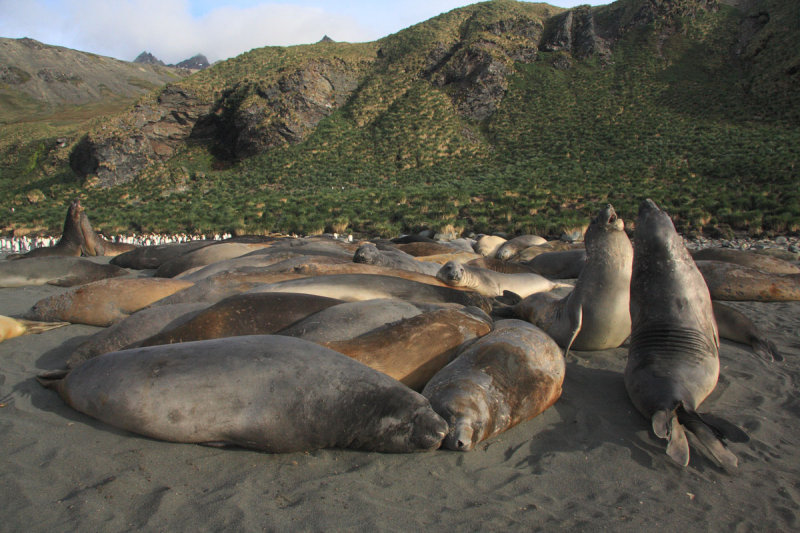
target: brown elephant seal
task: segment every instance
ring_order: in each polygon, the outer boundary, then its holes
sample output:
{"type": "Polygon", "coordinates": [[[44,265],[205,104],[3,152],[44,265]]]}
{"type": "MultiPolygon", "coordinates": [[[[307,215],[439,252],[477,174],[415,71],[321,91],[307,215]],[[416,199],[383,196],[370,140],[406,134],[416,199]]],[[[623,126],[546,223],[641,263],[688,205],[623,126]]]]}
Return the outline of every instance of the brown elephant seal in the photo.
{"type": "Polygon", "coordinates": [[[369,243],[363,243],[356,251],[352,259],[356,263],[368,264],[401,270],[406,270],[425,274],[435,276],[439,268],[439,264],[419,261],[413,256],[400,250],[391,248],[379,249],[375,244],[369,243]]]}
{"type": "Polygon", "coordinates": [[[784,361],[783,357],[779,352],[776,345],[764,335],[750,318],[740,311],[718,301],[711,301],[720,337],[740,343],[750,345],[756,354],[768,361],[784,361]]]}
{"type": "Polygon", "coordinates": [[[152,306],[172,305],[178,303],[197,303],[204,302],[211,305],[236,294],[240,294],[265,284],[292,279],[298,279],[307,276],[290,272],[276,272],[268,270],[255,269],[238,272],[222,272],[203,279],[152,304],[152,306]]]}
{"type": "Polygon", "coordinates": [[[161,264],[153,275],[156,277],[171,278],[194,268],[207,266],[212,263],[245,255],[257,249],[267,247],[267,243],[221,242],[190,251],[161,264]]]}
{"type": "Polygon", "coordinates": [[[703,261],[707,260],[728,262],[755,269],[768,273],[777,274],[800,274],[800,268],[788,261],[767,255],[741,250],[725,248],[708,248],[696,250],[691,252],[692,257],[697,261],[703,261]]]}
{"type": "Polygon", "coordinates": [[[16,337],[24,335],[35,334],[69,325],[69,322],[51,322],[33,321],[0,315],[0,342],[16,337]]]}
{"type": "Polygon", "coordinates": [[[159,300],[193,284],[182,280],[147,278],[113,278],[90,283],[74,288],[66,292],[41,299],[24,315],[25,319],[46,321],[63,321],[105,327],[159,300]]]}
{"type": "Polygon", "coordinates": [[[441,267],[435,276],[450,286],[467,288],[489,297],[501,296],[506,291],[513,292],[523,298],[535,293],[547,292],[568,285],[558,282],[554,282],[536,273],[504,274],[467,264],[450,261],[441,267]]]}
{"type": "Polygon", "coordinates": [[[482,235],[477,241],[473,247],[474,251],[484,257],[495,258],[496,253],[499,249],[507,240],[505,238],[493,235],[482,235]]]}
{"type": "Polygon", "coordinates": [[[54,246],[37,248],[23,254],[12,254],[7,256],[8,259],[15,259],[39,257],[71,256],[76,257],[81,256],[84,243],[83,235],[81,229],[81,214],[83,210],[79,199],[74,199],[70,204],[68,208],[61,236],[59,240],[54,246]]]}
{"type": "Polygon", "coordinates": [[[15,287],[50,284],[50,285],[67,287],[84,284],[103,279],[122,276],[129,274],[126,269],[114,265],[98,263],[78,257],[32,257],[14,261],[0,261],[0,287],[15,287]]]}
{"type": "Polygon", "coordinates": [[[578,278],[586,263],[587,257],[587,253],[586,249],[572,249],[574,250],[555,251],[542,253],[530,260],[523,263],[529,267],[538,274],[552,278],[561,279],[567,279],[578,278]]]}
{"type": "Polygon", "coordinates": [[[182,255],[191,251],[218,243],[217,241],[209,240],[197,240],[180,243],[170,243],[158,245],[146,246],[142,246],[116,256],[111,259],[110,263],[121,267],[141,270],[144,269],[157,269],[164,263],[174,259],[182,255]]]}
{"type": "Polygon", "coordinates": [[[449,430],[442,446],[452,450],[469,451],[479,442],[506,430],[543,412],[557,401],[561,394],[565,371],[565,363],[559,347],[547,334],[530,324],[517,319],[496,321],[493,331],[471,344],[453,361],[436,374],[425,387],[422,394],[429,399],[433,408],[448,422],[449,430]]]}
{"type": "Polygon", "coordinates": [[[256,294],[239,294],[228,297],[200,312],[188,320],[170,328],[166,328],[158,333],[137,343],[137,346],[149,346],[236,336],[251,335],[273,334],[294,324],[315,313],[343,302],[336,299],[305,294],[281,293],[260,293],[256,294]]]}
{"type": "Polygon", "coordinates": [[[318,343],[349,340],[390,324],[398,322],[421,314],[424,310],[419,307],[403,300],[390,298],[384,299],[380,298],[360,301],[342,303],[317,312],[284,329],[280,330],[277,334],[301,338],[318,343]]]}
{"type": "Polygon", "coordinates": [[[634,238],[635,253],[631,283],[631,305],[632,329],[627,363],[624,375],[627,392],[634,406],[650,421],[655,435],[668,441],[666,453],[677,463],[686,466],[689,461],[689,447],[685,429],[692,432],[718,462],[727,468],[737,467],[737,459],[720,440],[721,429],[712,426],[697,413],[697,408],[716,386],[719,373],[718,334],[709,293],[701,275],[668,215],[647,198],[640,206],[634,238]]]}
{"type": "Polygon", "coordinates": [[[473,307],[460,309],[437,309],[392,323],[349,340],[319,342],[324,346],[346,355],[394,378],[415,390],[421,390],[434,374],[451,361],[459,347],[467,342],[487,334],[492,328],[492,319],[479,309],[473,307]]]}
{"type": "Polygon", "coordinates": [[[347,301],[369,300],[379,298],[395,298],[413,302],[436,304],[455,304],[478,307],[488,313],[492,311],[492,302],[489,298],[472,291],[465,291],[445,286],[437,286],[392,276],[363,274],[334,274],[330,275],[297,279],[273,283],[252,289],[250,292],[299,292],[341,299],[347,301]]]}
{"type": "Polygon", "coordinates": [[[158,333],[163,330],[173,328],[188,320],[209,306],[205,303],[186,303],[153,307],[142,309],[92,335],[78,346],[69,356],[66,362],[67,368],[73,368],[87,360],[103,354],[135,346],[141,341],[158,333]]]}
{"type": "Polygon", "coordinates": [[[759,301],[766,302],[789,301],[800,301],[800,274],[776,274],[768,273],[752,268],[728,262],[716,261],[697,260],[696,264],[703,276],[713,299],[733,301],[759,301]]]}
{"type": "Polygon", "coordinates": [[[175,442],[238,446],[276,453],[306,451],[324,448],[348,448],[384,452],[410,452],[431,450],[438,447],[447,430],[447,425],[431,408],[427,399],[391,378],[330,349],[300,339],[278,336],[244,336],[123,350],[92,359],[66,373],[50,373],[38,377],[42,384],[57,391],[64,401],[76,410],[116,427],[156,439],[175,442]]]}
{"type": "Polygon", "coordinates": [[[83,237],[83,255],[92,256],[116,256],[121,254],[138,248],[138,246],[128,243],[116,243],[105,238],[97,234],[92,227],[85,210],[82,210],[80,216],[80,224],[83,237]]]}
{"type": "Polygon", "coordinates": [[[532,246],[542,245],[547,243],[545,238],[535,235],[520,235],[522,236],[515,237],[502,244],[495,254],[495,258],[502,260],[510,260],[523,250],[532,246]]]}
{"type": "Polygon", "coordinates": [[[624,221],[617,216],[613,207],[609,204],[600,210],[587,229],[585,238],[587,259],[573,290],[563,298],[547,293],[531,295],[513,307],[513,313],[545,330],[568,353],[571,348],[578,350],[601,350],[620,346],[630,334],[629,288],[633,258],[633,249],[624,228],[624,221]]]}

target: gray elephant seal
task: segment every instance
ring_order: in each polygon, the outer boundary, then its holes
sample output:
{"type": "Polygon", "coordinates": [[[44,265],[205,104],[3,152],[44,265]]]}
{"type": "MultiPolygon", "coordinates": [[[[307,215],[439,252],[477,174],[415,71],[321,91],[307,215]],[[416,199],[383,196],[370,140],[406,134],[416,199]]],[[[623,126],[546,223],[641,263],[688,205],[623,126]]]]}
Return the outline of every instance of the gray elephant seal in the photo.
{"type": "Polygon", "coordinates": [[[111,259],[110,263],[121,267],[137,269],[157,269],[164,263],[172,260],[188,252],[204,247],[217,244],[217,241],[209,240],[197,240],[181,243],[172,243],[149,246],[143,246],[116,256],[111,259]]]}
{"type": "Polygon", "coordinates": [[[586,232],[586,262],[572,292],[560,299],[552,294],[535,294],[524,299],[513,308],[513,313],[545,330],[568,353],[571,348],[578,350],[601,350],[620,346],[630,334],[631,321],[629,307],[630,296],[629,288],[633,258],[633,249],[625,231],[623,220],[617,216],[613,206],[607,204],[591,222],[586,232]]]}
{"type": "Polygon", "coordinates": [[[66,287],[84,284],[103,279],[122,276],[129,273],[126,269],[114,265],[98,263],[78,257],[31,257],[24,260],[10,261],[0,261],[0,287],[15,287],[47,284],[66,287]]]}
{"type": "Polygon", "coordinates": [[[379,249],[375,244],[369,243],[363,243],[356,251],[353,257],[353,262],[415,272],[430,275],[435,275],[441,265],[420,261],[413,256],[398,249],[387,248],[379,249]]]}
{"type": "Polygon", "coordinates": [[[536,273],[503,274],[492,270],[454,261],[449,261],[442,266],[436,274],[436,277],[447,284],[455,287],[471,289],[483,295],[491,297],[500,296],[506,291],[513,292],[523,298],[535,293],[545,292],[568,285],[552,281],[536,273]]]}
{"type": "Polygon", "coordinates": [[[686,466],[689,461],[689,447],[685,429],[696,435],[717,461],[727,468],[737,467],[737,459],[721,441],[719,428],[713,427],[695,411],[716,386],[719,374],[718,333],[708,289],[668,215],[647,199],[640,206],[634,239],[635,254],[631,284],[631,304],[632,330],[627,363],[624,376],[627,392],[633,404],[650,421],[655,435],[668,440],[667,453],[676,463],[686,466]]]}
{"type": "Polygon", "coordinates": [[[586,265],[587,253],[586,249],[575,249],[571,250],[557,251],[546,252],[538,255],[532,259],[523,263],[531,268],[534,272],[551,278],[562,279],[570,279],[579,277],[583,268],[586,265]]]}
{"type": "Polygon", "coordinates": [[[412,452],[436,449],[447,432],[447,425],[431,408],[427,399],[391,378],[334,351],[301,339],[258,335],[123,350],[92,359],[68,372],[50,373],[38,377],[42,384],[57,391],[64,401],[76,410],[116,427],[164,441],[240,446],[271,452],[294,452],[333,447],[388,452],[412,452]]]}
{"type": "Polygon", "coordinates": [[[471,344],[458,355],[456,359],[436,374],[424,388],[423,393],[430,401],[434,409],[448,422],[449,431],[442,446],[452,450],[470,451],[477,443],[538,415],[554,404],[561,394],[565,371],[565,363],[559,347],[547,334],[529,323],[511,319],[496,322],[493,331],[471,344]]]}

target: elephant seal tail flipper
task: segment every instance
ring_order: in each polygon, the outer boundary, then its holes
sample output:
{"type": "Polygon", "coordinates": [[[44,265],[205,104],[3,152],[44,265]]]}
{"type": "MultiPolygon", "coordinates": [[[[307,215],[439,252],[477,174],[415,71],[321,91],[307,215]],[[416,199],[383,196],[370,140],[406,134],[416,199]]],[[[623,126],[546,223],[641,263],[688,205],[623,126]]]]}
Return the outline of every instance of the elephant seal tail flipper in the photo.
{"type": "Polygon", "coordinates": [[[522,299],[518,294],[508,290],[504,290],[502,295],[494,297],[492,301],[492,305],[491,316],[497,318],[517,318],[518,316],[513,307],[522,301],[522,299]]]}
{"type": "Polygon", "coordinates": [[[68,369],[62,369],[60,370],[46,371],[36,376],[36,379],[43,387],[60,392],[60,385],[64,378],[69,374],[70,370],[68,369]]]}
{"type": "Polygon", "coordinates": [[[784,358],[778,350],[776,345],[770,340],[763,337],[759,337],[753,336],[751,339],[751,345],[755,354],[770,362],[779,362],[784,361],[784,358]]]}
{"type": "Polygon", "coordinates": [[[654,413],[651,420],[652,424],[652,428],[656,436],[668,440],[666,452],[671,459],[682,466],[688,466],[689,460],[689,449],[688,440],[685,434],[684,428],[679,421],[676,411],[661,410],[654,413]]]}
{"type": "Polygon", "coordinates": [[[723,438],[736,442],[746,442],[750,439],[745,432],[733,424],[721,418],[708,414],[701,415],[698,413],[679,406],[676,411],[677,418],[688,430],[692,432],[718,462],[727,470],[732,470],[738,467],[738,458],[724,445],[723,438]]]}
{"type": "Polygon", "coordinates": [[[45,321],[37,321],[18,318],[19,319],[15,319],[20,325],[24,327],[24,335],[36,334],[66,326],[71,325],[70,322],[53,321],[49,322],[45,321]]]}

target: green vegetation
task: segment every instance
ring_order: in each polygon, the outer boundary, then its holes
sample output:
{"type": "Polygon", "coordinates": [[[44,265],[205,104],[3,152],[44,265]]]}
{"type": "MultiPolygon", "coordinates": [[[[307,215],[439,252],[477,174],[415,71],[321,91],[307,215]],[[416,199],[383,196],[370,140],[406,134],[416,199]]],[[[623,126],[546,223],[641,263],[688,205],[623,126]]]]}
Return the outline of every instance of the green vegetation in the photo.
{"type": "MultiPolygon", "coordinates": [[[[797,74],[800,7],[792,0],[764,0],[772,16],[763,29],[775,38],[759,37],[738,53],[742,13],[730,7],[673,20],[666,27],[656,23],[629,29],[607,57],[576,58],[565,52],[539,52],[535,62],[514,62],[506,52],[524,46],[524,39],[515,33],[492,31],[493,25],[522,18],[534,27],[562,10],[550,6],[499,0],[452,11],[371,44],[328,43],[254,50],[185,79],[175,85],[213,101],[226,89],[238,87],[231,98],[256,98],[282,76],[313,60],[341,60],[359,70],[363,81],[347,103],[327,117],[299,144],[281,146],[238,162],[216,159],[211,145],[188,145],[169,161],[149,166],[136,180],[107,190],[79,180],[66,165],[70,148],[90,126],[88,119],[5,125],[0,132],[0,196],[7,198],[0,216],[0,230],[58,231],[70,197],[80,197],[96,227],[109,233],[139,231],[208,233],[227,230],[242,233],[337,231],[389,236],[430,227],[480,232],[499,231],[551,235],[585,223],[598,206],[609,201],[626,220],[634,220],[639,200],[649,196],[666,208],[682,231],[735,230],[753,234],[800,232],[800,91],[797,74]],[[461,86],[434,84],[426,75],[432,50],[467,50],[481,46],[509,69],[506,92],[496,111],[487,120],[473,121],[459,114],[452,99],[461,86]],[[67,137],[65,148],[55,141],[67,137]]],[[[597,20],[613,18],[626,26],[641,1],[623,0],[595,11],[597,20]]],[[[155,100],[158,90],[140,101],[144,105],[155,100]]]]}

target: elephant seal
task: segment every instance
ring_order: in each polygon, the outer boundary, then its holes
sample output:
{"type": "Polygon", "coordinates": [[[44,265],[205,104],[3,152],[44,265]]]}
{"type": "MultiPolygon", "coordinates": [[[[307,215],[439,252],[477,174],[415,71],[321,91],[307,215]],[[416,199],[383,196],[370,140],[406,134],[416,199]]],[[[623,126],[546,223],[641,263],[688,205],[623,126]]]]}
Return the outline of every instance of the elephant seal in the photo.
{"type": "MultiPolygon", "coordinates": [[[[242,272],[223,272],[207,277],[152,304],[154,306],[170,305],[180,303],[197,303],[204,302],[209,306],[215,304],[223,299],[236,294],[240,294],[265,284],[305,277],[305,275],[288,272],[276,272],[269,270],[256,269],[242,272]]],[[[191,282],[182,279],[180,281],[191,282]]]]}
{"type": "Polygon", "coordinates": [[[12,254],[6,257],[9,259],[15,259],[39,257],[69,256],[76,257],[81,256],[84,243],[83,235],[81,229],[81,214],[83,210],[79,199],[73,199],[68,208],[61,236],[58,242],[53,246],[36,248],[24,254],[12,254]]]}
{"type": "Polygon", "coordinates": [[[185,303],[181,304],[167,305],[142,309],[92,335],[77,347],[69,356],[66,362],[67,368],[72,368],[91,358],[107,353],[138,345],[141,341],[158,333],[163,330],[173,328],[188,320],[209,306],[205,303],[185,303]]]}
{"type": "Polygon", "coordinates": [[[720,440],[721,429],[712,425],[695,411],[715,387],[719,376],[718,332],[713,313],[710,295],[701,275],[668,215],[659,209],[649,198],[640,205],[634,238],[635,253],[631,283],[631,305],[632,329],[624,380],[629,397],[636,408],[649,420],[656,436],[668,440],[666,453],[677,463],[686,466],[689,461],[689,447],[685,429],[696,435],[715,459],[726,468],[736,468],[738,460],[720,440]]]}
{"type": "Polygon", "coordinates": [[[540,255],[545,253],[575,250],[582,250],[586,247],[583,242],[577,243],[570,243],[563,241],[549,241],[545,244],[532,246],[520,251],[515,260],[522,262],[528,262],[540,255]]]}
{"type": "Polygon", "coordinates": [[[747,251],[723,248],[708,248],[696,250],[691,252],[692,257],[697,261],[703,261],[707,260],[728,262],[759,270],[766,273],[779,274],[800,274],[800,268],[790,262],[779,258],[747,251]]]}
{"type": "Polygon", "coordinates": [[[773,342],[764,336],[751,319],[741,312],[729,306],[717,301],[711,301],[720,337],[737,342],[750,345],[756,354],[768,361],[783,361],[784,359],[773,342]]]}
{"type": "Polygon", "coordinates": [[[83,284],[103,279],[122,276],[129,273],[126,269],[114,265],[98,263],[78,257],[31,257],[23,260],[11,261],[0,261],[0,287],[15,287],[47,284],[66,287],[83,284]]]}
{"type": "Polygon", "coordinates": [[[144,269],[157,269],[164,263],[174,259],[182,255],[191,251],[218,243],[217,241],[209,240],[198,240],[181,243],[171,243],[149,246],[143,246],[118,255],[112,258],[110,263],[121,267],[141,270],[144,269]]]}
{"type": "Polygon", "coordinates": [[[450,261],[441,267],[435,276],[451,286],[472,289],[483,295],[491,297],[500,296],[506,291],[511,291],[523,298],[535,293],[546,292],[558,288],[567,286],[563,283],[555,282],[535,273],[505,274],[467,264],[450,261]]]}
{"type": "Polygon", "coordinates": [[[520,235],[522,236],[515,237],[502,244],[496,252],[495,257],[501,260],[509,260],[515,256],[523,250],[532,246],[542,245],[547,243],[545,238],[535,235],[520,235]]]}
{"type": "Polygon", "coordinates": [[[464,291],[449,287],[431,285],[392,276],[363,274],[334,274],[330,275],[297,279],[268,284],[252,289],[248,292],[299,292],[341,299],[347,301],[369,300],[379,298],[397,298],[412,302],[439,304],[454,304],[479,307],[486,312],[491,312],[492,303],[489,298],[471,291],[464,291]]]}
{"type": "Polygon", "coordinates": [[[340,300],[305,294],[279,293],[260,293],[256,294],[237,294],[224,299],[200,312],[188,320],[170,328],[166,328],[154,335],[139,342],[136,346],[149,346],[236,336],[250,335],[273,334],[311,315],[334,305],[344,303],[340,300]]]}
{"type": "Polygon", "coordinates": [[[457,350],[465,343],[488,334],[492,327],[492,319],[478,308],[470,307],[461,309],[437,309],[395,322],[348,340],[319,342],[324,346],[346,355],[394,378],[415,390],[421,390],[435,373],[451,361],[457,350]]]}
{"type": "Polygon", "coordinates": [[[523,263],[531,268],[534,272],[547,277],[559,279],[569,279],[578,278],[586,263],[587,257],[587,253],[586,249],[574,249],[570,250],[545,252],[523,263]]]}
{"type": "Polygon", "coordinates": [[[703,276],[713,299],[733,301],[760,301],[765,302],[788,301],[800,301],[800,274],[776,274],[768,273],[752,268],[728,262],[716,261],[697,260],[696,264],[703,276]]]}
{"type": "Polygon", "coordinates": [[[352,302],[346,302],[321,310],[278,332],[281,335],[292,336],[319,343],[349,340],[390,324],[419,315],[424,311],[415,305],[402,300],[390,299],[375,299],[352,302]]]}
{"type": "Polygon", "coordinates": [[[128,243],[117,243],[108,240],[97,234],[92,227],[85,210],[81,210],[80,219],[81,232],[83,236],[83,254],[89,256],[116,256],[121,254],[138,248],[138,246],[128,243]]]}
{"type": "Polygon", "coordinates": [[[473,266],[482,268],[505,274],[530,273],[534,273],[530,267],[522,263],[502,261],[492,257],[481,257],[468,261],[466,264],[473,266]]]}
{"type": "Polygon", "coordinates": [[[154,277],[171,278],[196,267],[203,267],[216,262],[241,256],[260,248],[267,247],[268,243],[253,243],[221,242],[193,250],[188,252],[163,263],[158,268],[154,274],[154,277]]]}
{"type": "Polygon", "coordinates": [[[433,242],[417,242],[395,245],[397,249],[415,257],[420,257],[438,255],[461,252],[461,248],[450,245],[450,244],[435,241],[433,242]]]}
{"type": "Polygon", "coordinates": [[[587,259],[573,290],[563,298],[547,293],[530,295],[512,308],[513,313],[545,330],[568,353],[571,348],[578,350],[599,350],[619,347],[630,334],[629,287],[634,254],[630,241],[624,230],[624,222],[617,215],[613,207],[609,204],[600,210],[587,229],[585,238],[587,259]]]}
{"type": "Polygon", "coordinates": [[[427,399],[391,378],[330,349],[299,339],[278,336],[256,335],[147,347],[114,352],[90,360],[68,372],[47,373],[38,377],[42,384],[57,391],[64,401],[76,410],[116,427],[156,439],[175,442],[238,446],[276,453],[306,451],[332,447],[387,452],[410,452],[431,450],[438,447],[447,430],[447,425],[431,408],[427,399]]]}
{"type": "Polygon", "coordinates": [[[499,236],[489,235],[484,235],[478,239],[473,248],[475,252],[482,256],[492,258],[496,258],[496,253],[499,249],[508,240],[499,236]]]}
{"type": "Polygon", "coordinates": [[[34,304],[24,317],[31,320],[52,321],[64,321],[106,327],[159,300],[193,284],[182,280],[147,278],[113,278],[94,282],[74,288],[66,292],[45,298],[34,304]]]}
{"type": "Polygon", "coordinates": [[[559,347],[545,332],[530,324],[517,319],[496,321],[493,331],[471,344],[450,363],[435,375],[424,388],[422,394],[429,399],[434,410],[448,422],[449,430],[442,446],[452,450],[469,451],[479,442],[508,429],[543,412],[557,401],[561,394],[565,371],[565,363],[559,347]]]}
{"type": "Polygon", "coordinates": [[[352,259],[355,263],[367,264],[402,270],[406,270],[435,276],[439,268],[439,264],[418,261],[415,257],[400,250],[391,248],[379,249],[375,244],[369,243],[363,243],[356,251],[352,259]]]}
{"type": "Polygon", "coordinates": [[[19,336],[31,334],[35,334],[69,325],[69,322],[49,322],[33,321],[0,315],[0,342],[19,336]]]}

